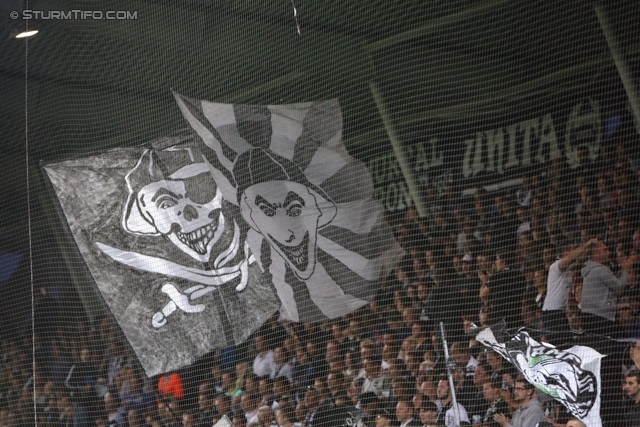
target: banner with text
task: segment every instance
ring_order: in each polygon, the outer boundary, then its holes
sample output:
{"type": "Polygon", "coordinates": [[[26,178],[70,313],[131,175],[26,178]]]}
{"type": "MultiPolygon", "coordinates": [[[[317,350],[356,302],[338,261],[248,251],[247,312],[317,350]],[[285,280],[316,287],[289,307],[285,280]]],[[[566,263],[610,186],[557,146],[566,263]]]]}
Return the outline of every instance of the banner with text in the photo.
{"type": "MultiPolygon", "coordinates": [[[[397,132],[403,142],[404,149],[419,188],[433,187],[437,193],[443,193],[448,185],[454,185],[456,191],[498,184],[521,176],[524,170],[547,168],[554,159],[560,159],[572,167],[578,166],[577,149],[581,146],[587,147],[591,161],[597,160],[602,145],[611,135],[607,125],[614,120],[625,128],[633,127],[633,118],[620,82],[613,73],[607,73],[607,79],[592,88],[565,90],[555,89],[509,99],[489,100],[485,103],[475,105],[473,109],[461,107],[456,119],[433,119],[426,127],[424,122],[417,128],[403,125],[402,120],[397,120],[397,132]]],[[[389,211],[401,210],[414,204],[394,151],[371,156],[367,163],[374,180],[376,199],[389,211]]]]}

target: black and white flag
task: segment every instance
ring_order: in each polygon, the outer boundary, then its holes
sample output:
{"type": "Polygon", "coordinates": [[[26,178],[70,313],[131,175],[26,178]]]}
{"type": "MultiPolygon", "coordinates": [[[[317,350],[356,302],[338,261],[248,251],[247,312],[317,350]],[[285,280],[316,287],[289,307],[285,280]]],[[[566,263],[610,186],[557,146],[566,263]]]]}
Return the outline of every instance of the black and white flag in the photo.
{"type": "Polygon", "coordinates": [[[381,208],[373,198],[373,183],[366,166],[349,155],[342,141],[342,114],[337,100],[288,105],[258,106],[220,104],[191,99],[175,94],[176,98],[185,118],[210,150],[204,153],[214,178],[224,198],[239,207],[242,219],[249,228],[247,239],[253,255],[268,279],[273,285],[282,304],[281,313],[288,319],[298,322],[312,322],[342,316],[365,305],[375,297],[381,279],[389,273],[403,254],[382,214],[381,208]]]}
{"type": "Polygon", "coordinates": [[[186,366],[213,349],[241,343],[276,311],[280,304],[270,284],[262,279],[262,273],[250,251],[246,239],[248,227],[241,222],[238,207],[224,198],[201,154],[202,143],[189,130],[180,134],[155,141],[146,149],[116,149],[92,156],[44,166],[74,239],[103,299],[131,345],[147,374],[151,376],[186,366]]]}
{"type": "Polygon", "coordinates": [[[476,339],[485,346],[495,351],[508,361],[522,373],[525,379],[539,390],[551,396],[566,407],[570,413],[584,422],[587,426],[602,427],[600,415],[600,401],[601,386],[600,367],[602,355],[590,347],[580,346],[574,346],[564,352],[549,344],[538,342],[530,337],[527,332],[521,331],[508,341],[498,340],[491,328],[486,328],[477,334],[476,339]]]}
{"type": "Polygon", "coordinates": [[[101,295],[149,376],[184,367],[209,351],[242,342],[279,308],[285,317],[295,322],[312,322],[342,316],[367,304],[375,297],[381,281],[404,255],[373,196],[372,179],[364,164],[350,157],[342,142],[342,115],[337,101],[278,106],[240,106],[195,101],[176,95],[177,102],[193,129],[156,140],[143,149],[124,148],[44,166],[72,234],[101,295]]]}

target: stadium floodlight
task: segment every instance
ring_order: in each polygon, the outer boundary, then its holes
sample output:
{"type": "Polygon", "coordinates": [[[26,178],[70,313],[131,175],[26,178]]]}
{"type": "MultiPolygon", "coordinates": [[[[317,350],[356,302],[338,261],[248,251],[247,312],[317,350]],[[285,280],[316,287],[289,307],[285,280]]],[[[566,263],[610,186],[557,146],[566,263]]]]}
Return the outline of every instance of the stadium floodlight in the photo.
{"type": "Polygon", "coordinates": [[[25,31],[20,33],[15,36],[15,38],[26,38],[31,37],[35,35],[40,31],[37,30],[33,30],[29,31],[25,31]]]}

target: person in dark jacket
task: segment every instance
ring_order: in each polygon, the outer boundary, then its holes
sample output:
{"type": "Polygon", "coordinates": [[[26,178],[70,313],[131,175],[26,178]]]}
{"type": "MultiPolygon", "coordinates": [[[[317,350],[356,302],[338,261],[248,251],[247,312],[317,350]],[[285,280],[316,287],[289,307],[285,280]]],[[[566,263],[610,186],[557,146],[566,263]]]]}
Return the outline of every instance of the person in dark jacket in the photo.
{"type": "Polygon", "coordinates": [[[198,424],[199,427],[209,427],[214,424],[213,419],[219,417],[218,412],[214,403],[214,390],[210,388],[205,390],[198,395],[198,404],[200,411],[200,416],[198,424]]]}
{"type": "Polygon", "coordinates": [[[435,274],[434,281],[435,286],[432,289],[426,303],[426,311],[428,314],[429,322],[436,326],[437,330],[439,334],[439,322],[443,323],[448,339],[451,343],[462,340],[464,335],[462,315],[458,306],[449,302],[454,301],[460,300],[460,294],[453,280],[455,272],[445,269],[438,269],[435,274]]]}
{"type": "Polygon", "coordinates": [[[507,251],[497,252],[494,268],[495,272],[487,282],[487,286],[489,289],[489,297],[491,308],[491,322],[496,323],[504,319],[508,328],[516,328],[523,325],[521,314],[521,304],[516,296],[524,293],[526,289],[526,278],[521,272],[511,267],[513,259],[512,253],[507,251]]]}
{"type": "Polygon", "coordinates": [[[91,361],[92,356],[91,351],[88,347],[83,347],[80,352],[80,360],[76,362],[71,366],[64,384],[71,396],[74,403],[74,419],[77,424],[81,425],[89,422],[103,404],[98,400],[94,389],[97,379],[97,371],[91,361]]]}
{"type": "Polygon", "coordinates": [[[500,393],[502,382],[502,377],[493,379],[489,382],[484,384],[483,389],[483,395],[485,399],[489,404],[489,407],[483,417],[483,424],[489,424],[494,421],[493,417],[497,414],[503,414],[510,417],[509,407],[507,403],[501,398],[500,393]]]}
{"type": "Polygon", "coordinates": [[[623,388],[629,399],[624,414],[625,427],[640,427],[640,371],[637,370],[633,370],[626,374],[625,382],[623,388]]]}

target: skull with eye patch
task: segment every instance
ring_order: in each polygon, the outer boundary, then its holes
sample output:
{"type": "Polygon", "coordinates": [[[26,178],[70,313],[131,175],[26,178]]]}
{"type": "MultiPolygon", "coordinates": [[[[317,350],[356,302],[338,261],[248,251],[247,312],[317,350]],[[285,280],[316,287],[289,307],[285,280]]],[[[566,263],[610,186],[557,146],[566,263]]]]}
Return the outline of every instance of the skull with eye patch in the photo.
{"type": "Polygon", "coordinates": [[[155,152],[149,151],[144,154],[136,167],[127,175],[127,181],[130,191],[129,199],[123,220],[123,227],[131,233],[144,235],[165,236],[182,251],[197,261],[208,262],[212,256],[216,244],[225,232],[226,222],[222,207],[223,197],[212,176],[206,163],[189,162],[174,170],[167,170],[166,166],[159,161],[155,152]]]}

